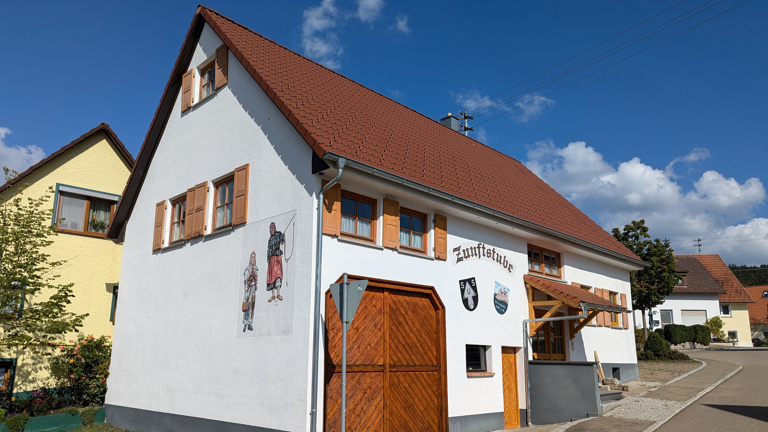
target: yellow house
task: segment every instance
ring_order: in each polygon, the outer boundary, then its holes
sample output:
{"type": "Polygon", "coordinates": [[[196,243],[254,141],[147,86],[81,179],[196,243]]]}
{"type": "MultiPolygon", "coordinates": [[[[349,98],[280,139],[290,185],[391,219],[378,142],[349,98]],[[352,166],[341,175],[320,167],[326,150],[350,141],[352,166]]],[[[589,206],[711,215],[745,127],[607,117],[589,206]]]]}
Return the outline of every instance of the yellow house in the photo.
{"type": "MultiPolygon", "coordinates": [[[[67,310],[77,314],[88,313],[80,332],[97,336],[112,335],[116,311],[122,247],[106,238],[106,227],[110,222],[134,163],[134,159],[109,126],[102,123],[20,174],[10,182],[0,186],[0,195],[9,200],[18,190],[12,186],[25,184],[24,197],[41,197],[50,186],[56,191],[50,203],[54,211],[51,223],[59,221],[58,233],[48,251],[52,260],[65,260],[66,264],[58,268],[61,283],[74,283],[74,297],[67,310]]],[[[55,385],[50,378],[47,359],[31,356],[19,351],[10,358],[0,358],[0,389],[17,393],[55,385]]],[[[72,339],[74,334],[65,338],[72,339]]]]}

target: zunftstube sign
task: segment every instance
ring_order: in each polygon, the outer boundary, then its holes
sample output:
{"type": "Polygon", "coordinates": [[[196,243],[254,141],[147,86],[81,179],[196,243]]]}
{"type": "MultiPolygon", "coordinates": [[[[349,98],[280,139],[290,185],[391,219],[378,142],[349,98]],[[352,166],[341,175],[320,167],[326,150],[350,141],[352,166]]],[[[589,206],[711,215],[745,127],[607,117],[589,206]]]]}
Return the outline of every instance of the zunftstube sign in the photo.
{"type": "Polygon", "coordinates": [[[510,275],[514,272],[514,267],[511,261],[494,247],[493,247],[480,242],[476,243],[466,243],[456,247],[452,250],[455,256],[455,264],[467,260],[472,260],[477,259],[491,262],[508,271],[510,275]]]}

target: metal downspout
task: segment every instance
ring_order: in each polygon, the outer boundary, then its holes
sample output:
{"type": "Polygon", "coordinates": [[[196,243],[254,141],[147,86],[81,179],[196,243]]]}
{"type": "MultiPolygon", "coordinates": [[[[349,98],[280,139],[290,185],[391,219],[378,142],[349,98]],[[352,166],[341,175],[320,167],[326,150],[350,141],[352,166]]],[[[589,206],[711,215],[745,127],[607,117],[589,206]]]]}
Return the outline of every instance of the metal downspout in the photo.
{"type": "Polygon", "coordinates": [[[588,317],[588,305],[582,302],[582,315],[565,316],[546,318],[523,319],[523,326],[524,362],[524,372],[526,396],[526,417],[527,426],[531,427],[530,389],[530,385],[528,373],[528,347],[529,341],[528,328],[528,324],[532,322],[545,322],[564,321],[574,319],[584,319],[588,317]]]}
{"type": "Polygon", "coordinates": [[[335,185],[341,177],[347,161],[344,157],[337,160],[337,175],[321,189],[319,194],[317,211],[316,248],[316,261],[314,311],[314,332],[312,362],[312,382],[311,405],[310,415],[311,419],[311,423],[310,432],[316,432],[317,428],[318,382],[319,344],[321,330],[320,307],[321,302],[322,248],[323,206],[325,191],[335,185]]]}

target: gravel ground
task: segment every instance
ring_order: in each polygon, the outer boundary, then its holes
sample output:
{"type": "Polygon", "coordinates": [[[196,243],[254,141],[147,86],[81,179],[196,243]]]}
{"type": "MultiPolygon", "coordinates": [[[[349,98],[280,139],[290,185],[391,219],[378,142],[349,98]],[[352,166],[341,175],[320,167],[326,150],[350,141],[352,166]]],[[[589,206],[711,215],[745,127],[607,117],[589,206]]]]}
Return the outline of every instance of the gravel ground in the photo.
{"type": "Polygon", "coordinates": [[[648,383],[665,383],[699,367],[701,363],[694,360],[688,361],[638,361],[639,377],[638,381],[648,383]]]}
{"type": "Polygon", "coordinates": [[[654,422],[666,418],[670,416],[683,406],[684,402],[672,401],[662,399],[658,399],[639,397],[630,397],[623,400],[621,404],[605,414],[605,416],[652,421],[654,422]]]}

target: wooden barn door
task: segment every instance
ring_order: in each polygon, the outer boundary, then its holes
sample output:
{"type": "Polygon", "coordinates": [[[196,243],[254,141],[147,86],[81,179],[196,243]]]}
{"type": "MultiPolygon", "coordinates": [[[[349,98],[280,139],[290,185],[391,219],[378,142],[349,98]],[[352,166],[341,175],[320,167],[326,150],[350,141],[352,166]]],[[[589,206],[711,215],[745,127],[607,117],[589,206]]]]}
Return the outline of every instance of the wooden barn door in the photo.
{"type": "MultiPolygon", "coordinates": [[[[445,328],[444,307],[433,288],[369,279],[369,284],[348,331],[347,376],[347,409],[346,426],[348,431],[447,431],[447,392],[445,366],[445,328]]],[[[329,291],[326,295],[326,328],[325,431],[340,431],[341,375],[341,321],[329,291]]]]}

